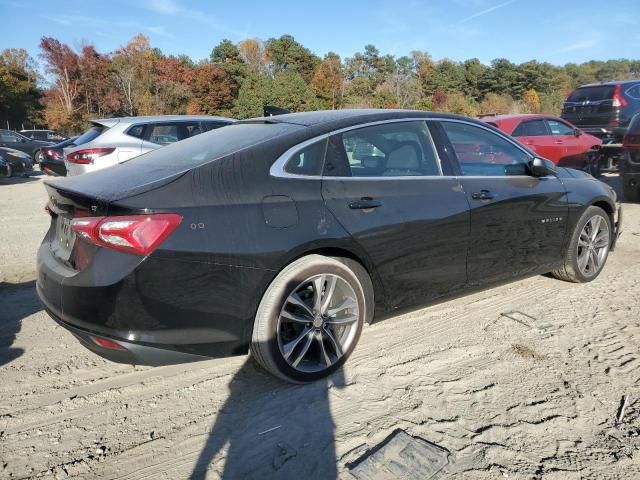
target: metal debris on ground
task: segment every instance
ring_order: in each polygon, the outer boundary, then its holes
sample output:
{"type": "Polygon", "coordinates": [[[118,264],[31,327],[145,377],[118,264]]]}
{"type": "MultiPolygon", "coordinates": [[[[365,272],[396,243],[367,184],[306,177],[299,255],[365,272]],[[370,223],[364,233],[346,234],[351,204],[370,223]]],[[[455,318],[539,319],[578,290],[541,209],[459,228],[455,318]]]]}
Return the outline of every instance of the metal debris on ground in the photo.
{"type": "Polygon", "coordinates": [[[451,453],[446,449],[421,438],[412,436],[398,428],[379,444],[369,450],[361,457],[347,466],[351,474],[358,480],[390,480],[414,478],[419,478],[423,480],[434,480],[439,477],[443,470],[450,462],[451,453]]]}

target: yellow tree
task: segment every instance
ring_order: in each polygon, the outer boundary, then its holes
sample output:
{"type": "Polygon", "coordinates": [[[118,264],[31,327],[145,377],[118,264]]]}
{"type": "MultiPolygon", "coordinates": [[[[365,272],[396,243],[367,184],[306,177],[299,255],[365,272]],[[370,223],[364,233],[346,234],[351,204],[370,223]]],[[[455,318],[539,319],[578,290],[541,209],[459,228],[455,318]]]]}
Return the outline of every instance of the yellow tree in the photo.
{"type": "Polygon", "coordinates": [[[342,89],[344,77],[342,70],[341,58],[336,54],[331,52],[326,55],[324,59],[316,68],[311,81],[311,85],[316,95],[329,105],[334,109],[338,108],[342,94],[342,89]]]}
{"type": "Polygon", "coordinates": [[[522,98],[522,102],[524,107],[528,113],[539,113],[541,109],[540,99],[538,94],[535,89],[531,88],[524,93],[522,98]]]}

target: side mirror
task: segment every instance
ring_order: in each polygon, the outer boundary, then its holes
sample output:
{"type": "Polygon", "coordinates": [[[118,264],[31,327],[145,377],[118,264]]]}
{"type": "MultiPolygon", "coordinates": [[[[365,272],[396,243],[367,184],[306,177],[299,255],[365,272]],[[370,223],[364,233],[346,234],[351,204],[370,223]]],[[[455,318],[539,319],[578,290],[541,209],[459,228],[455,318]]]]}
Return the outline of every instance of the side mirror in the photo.
{"type": "Polygon", "coordinates": [[[536,177],[542,177],[547,176],[556,175],[556,168],[554,163],[548,160],[538,157],[534,157],[531,161],[529,165],[531,174],[536,177]]]}
{"type": "Polygon", "coordinates": [[[574,131],[574,133],[575,137],[579,137],[581,136],[583,132],[579,129],[577,127],[574,131]]]}

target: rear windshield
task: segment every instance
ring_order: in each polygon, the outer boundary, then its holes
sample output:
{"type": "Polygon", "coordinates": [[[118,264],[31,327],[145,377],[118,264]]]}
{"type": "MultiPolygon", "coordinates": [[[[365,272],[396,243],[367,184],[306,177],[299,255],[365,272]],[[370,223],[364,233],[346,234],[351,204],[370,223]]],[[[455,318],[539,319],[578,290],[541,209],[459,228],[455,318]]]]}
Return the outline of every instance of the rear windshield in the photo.
{"type": "Polygon", "coordinates": [[[604,86],[584,87],[579,88],[572,92],[567,101],[571,102],[594,101],[607,100],[613,98],[614,90],[615,86],[605,85],[604,86]]]}
{"type": "Polygon", "coordinates": [[[78,137],[74,143],[76,145],[81,145],[89,142],[95,139],[109,128],[99,125],[95,125],[78,137]]]}

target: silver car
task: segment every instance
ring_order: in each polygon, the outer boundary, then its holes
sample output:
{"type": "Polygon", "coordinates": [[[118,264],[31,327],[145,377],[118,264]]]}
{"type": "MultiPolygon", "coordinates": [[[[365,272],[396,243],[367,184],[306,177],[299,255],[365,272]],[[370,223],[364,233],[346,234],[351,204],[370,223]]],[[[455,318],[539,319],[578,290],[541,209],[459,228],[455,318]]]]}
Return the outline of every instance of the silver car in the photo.
{"type": "Polygon", "coordinates": [[[75,140],[74,144],[64,149],[64,160],[68,176],[78,175],[118,164],[147,152],[161,147],[234,122],[234,120],[225,117],[176,115],[167,116],[127,117],[93,120],[91,128],[75,140]]]}

